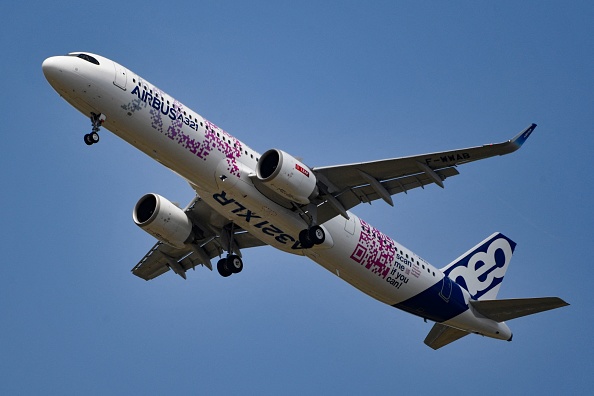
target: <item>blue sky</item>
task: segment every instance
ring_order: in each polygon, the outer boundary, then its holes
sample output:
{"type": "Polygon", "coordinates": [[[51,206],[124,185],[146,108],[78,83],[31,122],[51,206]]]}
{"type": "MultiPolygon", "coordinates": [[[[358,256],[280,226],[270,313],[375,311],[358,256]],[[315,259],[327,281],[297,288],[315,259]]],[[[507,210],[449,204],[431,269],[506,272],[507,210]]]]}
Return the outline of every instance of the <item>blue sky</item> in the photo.
{"type": "Polygon", "coordinates": [[[0,394],[453,394],[458,392],[492,394],[582,394],[591,392],[594,349],[591,334],[594,312],[590,290],[593,213],[591,157],[594,149],[593,117],[594,6],[588,1],[330,2],[92,2],[59,1],[48,3],[25,1],[1,5],[0,44],[2,51],[2,142],[1,147],[3,271],[0,280],[0,394]],[[132,223],[131,212],[136,201],[146,192],[156,192],[185,205],[194,194],[183,180],[104,130],[100,144],[87,148],[82,136],[90,131],[90,122],[59,98],[42,76],[41,62],[47,57],[74,51],[96,52],[115,60],[149,80],[257,150],[280,148],[315,166],[388,158],[479,145],[508,139],[534,121],[540,126],[518,153],[460,167],[461,175],[447,181],[444,191],[435,186],[394,197],[394,209],[381,202],[355,208],[358,215],[440,268],[496,230],[501,231],[519,244],[498,297],[561,296],[571,307],[508,322],[515,335],[511,344],[471,335],[436,352],[422,344],[431,324],[373,300],[306,259],[262,247],[244,252],[245,268],[241,275],[225,279],[200,267],[184,281],[170,273],[147,283],[129,272],[154,242],[132,223]]]}

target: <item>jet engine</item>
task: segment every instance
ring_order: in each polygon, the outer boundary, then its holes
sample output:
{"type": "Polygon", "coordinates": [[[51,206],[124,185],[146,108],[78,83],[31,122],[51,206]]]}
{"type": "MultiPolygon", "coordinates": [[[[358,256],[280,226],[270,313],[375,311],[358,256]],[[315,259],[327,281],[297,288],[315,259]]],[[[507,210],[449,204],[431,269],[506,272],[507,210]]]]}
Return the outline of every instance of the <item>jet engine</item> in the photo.
{"type": "Polygon", "coordinates": [[[256,169],[258,179],[274,191],[284,197],[294,202],[306,205],[319,195],[316,178],[312,171],[304,164],[292,156],[283,151],[275,149],[272,149],[265,152],[259,159],[256,169]]]}
{"type": "Polygon", "coordinates": [[[150,193],[143,196],[134,207],[133,214],[133,219],[136,224],[145,231],[162,242],[175,248],[182,248],[193,239],[192,227],[192,223],[184,211],[165,198],[157,194],[150,193]]]}

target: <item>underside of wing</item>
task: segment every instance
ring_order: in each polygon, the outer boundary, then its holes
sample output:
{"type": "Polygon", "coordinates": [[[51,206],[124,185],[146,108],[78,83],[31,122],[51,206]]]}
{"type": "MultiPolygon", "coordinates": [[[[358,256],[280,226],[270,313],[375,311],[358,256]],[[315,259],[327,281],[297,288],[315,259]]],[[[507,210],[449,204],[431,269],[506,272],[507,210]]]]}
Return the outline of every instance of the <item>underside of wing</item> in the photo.
{"type": "MultiPolygon", "coordinates": [[[[378,182],[385,191],[385,192],[376,186],[375,187],[368,183],[344,189],[335,195],[335,199],[347,210],[351,209],[361,203],[369,203],[379,199],[383,199],[392,204],[391,200],[385,200],[386,195],[391,196],[400,193],[406,193],[410,190],[432,184],[434,181],[431,177],[423,173],[417,173],[407,176],[378,182]]],[[[336,207],[327,198],[318,207],[318,221],[322,223],[338,215],[336,207]]],[[[452,167],[444,169],[435,172],[443,182],[445,179],[459,174],[458,170],[452,167]]]]}

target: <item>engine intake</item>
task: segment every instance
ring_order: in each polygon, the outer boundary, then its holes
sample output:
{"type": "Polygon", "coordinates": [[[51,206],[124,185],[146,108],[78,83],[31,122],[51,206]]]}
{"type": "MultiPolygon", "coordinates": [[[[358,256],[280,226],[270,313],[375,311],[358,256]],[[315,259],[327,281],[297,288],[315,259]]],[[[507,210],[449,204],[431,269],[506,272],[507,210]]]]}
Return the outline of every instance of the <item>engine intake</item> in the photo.
{"type": "Polygon", "coordinates": [[[193,224],[184,211],[165,198],[157,194],[150,193],[143,196],[136,204],[133,211],[133,220],[143,230],[167,245],[177,248],[182,248],[193,239],[193,234],[192,230],[193,224]]]}
{"type": "Polygon", "coordinates": [[[258,179],[274,191],[286,198],[297,203],[306,204],[318,196],[317,181],[315,176],[311,169],[310,169],[300,161],[283,151],[276,149],[271,149],[264,153],[259,160],[256,169],[258,179]]]}

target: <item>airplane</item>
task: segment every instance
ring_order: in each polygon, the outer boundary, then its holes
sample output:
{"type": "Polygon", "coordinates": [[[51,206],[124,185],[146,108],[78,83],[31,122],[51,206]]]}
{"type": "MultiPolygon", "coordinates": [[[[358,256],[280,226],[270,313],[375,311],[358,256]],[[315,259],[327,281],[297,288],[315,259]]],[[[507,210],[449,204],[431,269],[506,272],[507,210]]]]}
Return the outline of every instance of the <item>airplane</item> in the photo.
{"type": "Polygon", "coordinates": [[[519,149],[537,127],[534,123],[511,139],[501,143],[399,158],[332,166],[310,167],[287,152],[274,148],[260,154],[159,88],[120,64],[99,55],[85,52],[73,52],[66,55],[49,57],[42,64],[42,70],[49,83],[61,97],[91,120],[91,132],[84,135],[84,142],[89,146],[98,143],[100,129],[105,128],[185,179],[196,192],[195,198],[183,209],[155,192],[143,195],[133,209],[133,221],[158,241],[131,271],[144,280],[154,279],[170,270],[186,280],[187,270],[202,266],[213,271],[212,259],[218,257],[217,271],[225,278],[243,270],[242,251],[251,247],[270,245],[284,252],[305,256],[374,299],[435,323],[424,341],[431,348],[438,349],[471,333],[511,342],[513,334],[505,321],[569,305],[558,297],[510,299],[496,300],[497,294],[517,244],[501,233],[494,233],[443,268],[438,269],[351,212],[352,207],[380,199],[393,206],[392,195],[433,184],[443,188],[445,179],[458,175],[458,166],[481,159],[509,154],[519,149]]]}

